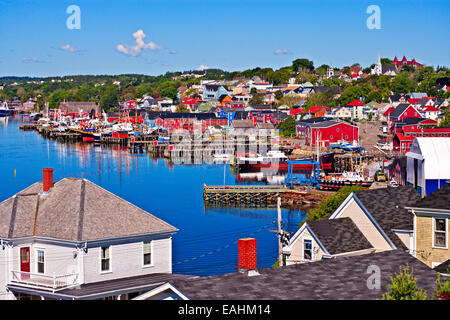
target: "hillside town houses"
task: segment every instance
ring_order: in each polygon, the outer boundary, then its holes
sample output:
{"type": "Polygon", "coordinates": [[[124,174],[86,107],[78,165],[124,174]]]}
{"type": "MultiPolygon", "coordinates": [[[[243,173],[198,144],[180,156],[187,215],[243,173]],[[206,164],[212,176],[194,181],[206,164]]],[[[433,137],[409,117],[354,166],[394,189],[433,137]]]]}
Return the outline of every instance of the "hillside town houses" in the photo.
{"type": "MultiPolygon", "coordinates": [[[[378,125],[375,146],[380,154],[388,158],[379,169],[392,184],[351,192],[333,212],[321,220],[305,220],[280,248],[285,265],[275,268],[259,269],[256,238],[233,239],[238,241],[237,271],[232,273],[204,277],[172,273],[172,237],[180,230],[157,217],[158,213],[150,213],[86,179],[66,177],[54,182],[52,168],[43,168],[42,179],[2,201],[0,205],[0,300],[165,300],[228,299],[251,300],[283,299],[379,299],[384,292],[391,276],[406,264],[412,267],[419,286],[434,293],[437,272],[445,274],[450,258],[450,127],[441,125],[449,111],[449,100],[421,92],[389,93],[383,101],[357,96],[337,105],[315,105],[310,98],[327,93],[335,99],[343,96],[345,85],[323,85],[322,80],[337,80],[352,84],[373,75],[396,78],[405,66],[419,70],[425,66],[412,58],[394,58],[391,64],[383,64],[379,55],[375,65],[367,69],[354,65],[345,73],[329,67],[313,81],[297,81],[299,72],[285,83],[273,83],[261,76],[233,79],[202,79],[205,74],[189,73],[173,77],[174,81],[189,78],[201,79],[178,87],[172,97],[144,95],[121,102],[114,111],[102,110],[99,101],[62,101],[54,108],[45,110],[46,116],[56,119],[66,116],[102,119],[115,125],[125,122],[133,125],[144,124],[167,135],[178,131],[204,133],[216,130],[244,138],[261,136],[278,137],[283,126],[290,121],[293,127],[293,139],[306,150],[329,151],[335,146],[349,145],[360,148],[366,132],[362,124],[378,125]],[[367,290],[367,267],[376,264],[381,270],[380,289],[367,290]]],[[[31,113],[39,103],[39,97],[33,97],[21,103],[18,99],[0,101],[1,109],[20,113],[31,113]]],[[[436,91],[449,92],[450,85],[436,84],[436,91]]],[[[121,82],[117,80],[113,84],[121,87],[121,82]]]]}

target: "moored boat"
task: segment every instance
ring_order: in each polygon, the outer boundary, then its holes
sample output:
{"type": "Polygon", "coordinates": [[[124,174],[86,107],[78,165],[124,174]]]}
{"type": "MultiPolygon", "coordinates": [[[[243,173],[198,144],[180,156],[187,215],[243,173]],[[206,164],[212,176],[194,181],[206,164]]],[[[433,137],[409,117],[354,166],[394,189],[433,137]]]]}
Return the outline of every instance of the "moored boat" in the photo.
{"type": "MultiPolygon", "coordinates": [[[[259,170],[263,168],[268,168],[280,170],[288,170],[288,159],[284,153],[279,151],[269,151],[266,156],[262,156],[257,154],[248,156],[240,157],[236,160],[240,171],[250,171],[259,170]]],[[[334,153],[322,153],[319,157],[320,169],[328,171],[333,170],[334,157],[334,153]]],[[[313,169],[313,164],[301,163],[293,163],[293,170],[309,170],[313,169]]],[[[306,157],[308,158],[292,159],[290,160],[309,162],[316,161],[316,159],[312,157],[306,157]]]]}
{"type": "Polygon", "coordinates": [[[345,186],[360,185],[364,188],[369,188],[372,184],[374,180],[364,178],[364,177],[361,171],[346,171],[341,174],[328,175],[318,181],[321,189],[339,189],[345,187],[345,186]]]}

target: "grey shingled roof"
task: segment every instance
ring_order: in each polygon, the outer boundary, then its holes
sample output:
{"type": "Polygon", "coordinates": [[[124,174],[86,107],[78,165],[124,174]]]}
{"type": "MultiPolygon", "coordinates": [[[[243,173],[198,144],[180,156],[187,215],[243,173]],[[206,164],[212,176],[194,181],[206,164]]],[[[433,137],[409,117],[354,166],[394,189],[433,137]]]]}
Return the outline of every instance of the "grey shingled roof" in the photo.
{"type": "Polygon", "coordinates": [[[180,292],[192,300],[322,300],[372,300],[381,298],[383,293],[387,292],[387,286],[390,282],[390,277],[399,272],[399,267],[408,264],[417,280],[417,285],[426,290],[430,296],[434,292],[437,273],[409,254],[399,250],[391,250],[382,252],[346,257],[342,257],[314,262],[297,264],[278,268],[261,270],[258,276],[248,276],[239,272],[234,273],[186,280],[178,280],[171,282],[180,292]],[[371,274],[367,272],[369,266],[378,266],[380,270],[380,289],[368,289],[367,281],[371,274]]]}
{"type": "Polygon", "coordinates": [[[450,183],[433,192],[425,197],[410,205],[410,207],[417,208],[439,209],[444,210],[450,210],[450,183]]]}
{"type": "Polygon", "coordinates": [[[393,229],[404,230],[413,230],[413,219],[412,215],[408,213],[408,210],[403,208],[416,202],[420,197],[415,189],[411,186],[400,186],[396,188],[387,187],[369,190],[362,190],[354,192],[356,196],[380,226],[397,248],[402,249],[408,249],[393,231],[393,229]]]}
{"type": "Polygon", "coordinates": [[[251,120],[233,120],[231,126],[234,128],[253,128],[253,121],[251,120]]]}
{"type": "Polygon", "coordinates": [[[450,272],[446,271],[450,268],[450,259],[449,259],[435,267],[433,270],[440,273],[447,274],[450,272]]]}
{"type": "Polygon", "coordinates": [[[337,219],[326,219],[318,221],[308,221],[307,223],[319,240],[325,247],[329,253],[333,255],[346,252],[350,252],[372,248],[371,244],[361,232],[350,218],[339,218],[337,219]]]}
{"type": "Polygon", "coordinates": [[[17,284],[11,284],[7,287],[14,292],[22,292],[36,295],[40,295],[58,299],[69,300],[79,300],[98,299],[104,297],[112,296],[120,294],[130,293],[151,290],[167,282],[178,279],[182,279],[195,278],[192,276],[167,273],[152,273],[154,274],[149,274],[131,277],[82,284],[76,287],[60,290],[54,293],[47,291],[42,291],[38,289],[24,287],[17,284]]]}
{"type": "Polygon", "coordinates": [[[164,233],[173,233],[179,230],[174,227],[93,183],[85,179],[77,178],[65,178],[54,184],[55,185],[47,194],[43,194],[41,181],[36,183],[12,197],[0,203],[0,237],[9,239],[23,237],[35,236],[74,241],[86,241],[98,239],[104,239],[134,235],[164,233]]]}
{"type": "Polygon", "coordinates": [[[411,105],[408,103],[401,103],[391,112],[390,116],[393,117],[398,117],[411,105]]]}

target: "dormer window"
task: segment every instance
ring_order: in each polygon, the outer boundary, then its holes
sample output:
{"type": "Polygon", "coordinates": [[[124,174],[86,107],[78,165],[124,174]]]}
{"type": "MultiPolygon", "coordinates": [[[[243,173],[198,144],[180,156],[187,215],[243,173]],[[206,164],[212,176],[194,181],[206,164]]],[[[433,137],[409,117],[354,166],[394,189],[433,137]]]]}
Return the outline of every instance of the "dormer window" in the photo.
{"type": "Polygon", "coordinates": [[[305,239],[303,243],[303,259],[306,260],[312,260],[312,241],[313,240],[305,239]]]}

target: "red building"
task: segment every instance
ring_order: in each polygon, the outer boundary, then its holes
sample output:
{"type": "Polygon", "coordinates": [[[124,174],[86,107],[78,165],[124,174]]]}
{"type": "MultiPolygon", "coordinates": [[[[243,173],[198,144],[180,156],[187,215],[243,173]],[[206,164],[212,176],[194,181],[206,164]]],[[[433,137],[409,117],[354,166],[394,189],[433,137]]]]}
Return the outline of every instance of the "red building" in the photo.
{"type": "Polygon", "coordinates": [[[450,128],[403,128],[402,132],[396,134],[393,139],[393,150],[397,152],[402,152],[403,154],[408,153],[413,142],[416,137],[450,137],[450,128]]]}
{"type": "Polygon", "coordinates": [[[217,125],[224,126],[228,125],[228,118],[217,118],[214,113],[169,113],[169,114],[161,115],[155,119],[155,125],[163,128],[168,131],[178,130],[182,129],[190,131],[198,130],[205,131],[209,126],[213,126],[217,125]]]}
{"type": "Polygon", "coordinates": [[[357,126],[350,123],[345,122],[341,121],[329,120],[310,124],[305,141],[306,145],[312,146],[316,146],[317,142],[321,146],[328,146],[343,140],[350,143],[354,141],[359,142],[359,130],[357,126]]]}

